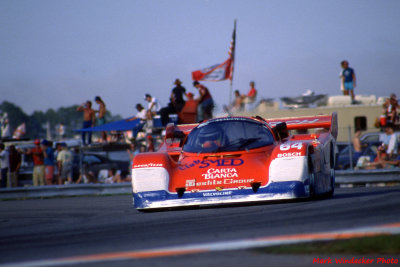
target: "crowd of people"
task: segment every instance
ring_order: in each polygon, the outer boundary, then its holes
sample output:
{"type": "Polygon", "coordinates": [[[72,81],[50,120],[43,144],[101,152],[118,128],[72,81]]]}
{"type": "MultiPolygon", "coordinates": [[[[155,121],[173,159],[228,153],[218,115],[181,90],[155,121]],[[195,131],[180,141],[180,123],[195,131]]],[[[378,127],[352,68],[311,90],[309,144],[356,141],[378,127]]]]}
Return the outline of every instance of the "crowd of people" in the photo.
{"type": "Polygon", "coordinates": [[[255,82],[251,80],[250,84],[250,88],[247,94],[241,94],[239,90],[238,89],[234,91],[234,99],[232,103],[228,106],[224,106],[224,110],[229,114],[232,114],[238,112],[245,111],[249,111],[255,108],[257,93],[258,93],[255,87],[255,82]]]}
{"type": "MultiPolygon", "coordinates": [[[[76,183],[85,182],[98,182],[97,177],[93,177],[93,173],[86,170],[82,172],[77,180],[72,178],[72,163],[74,156],[73,152],[63,143],[57,143],[55,151],[51,141],[43,140],[34,140],[35,147],[25,151],[17,149],[14,145],[10,145],[7,150],[2,142],[0,148],[1,187],[12,187],[18,185],[18,171],[21,166],[21,156],[32,156],[34,166],[33,169],[32,182],[34,186],[43,185],[76,183]]],[[[183,86],[181,79],[176,79],[170,92],[168,104],[162,108],[157,98],[148,93],[144,93],[144,99],[147,104],[146,108],[141,102],[136,104],[137,114],[126,121],[140,120],[140,121],[132,130],[131,148],[127,151],[132,162],[136,154],[142,152],[151,152],[156,150],[152,133],[155,116],[159,116],[163,127],[170,123],[170,114],[180,114],[188,103],[193,103],[196,110],[193,122],[197,122],[213,118],[214,100],[209,89],[198,81],[193,81],[193,87],[197,90],[198,96],[196,97],[183,86]],[[140,146],[136,141],[140,131],[144,140],[140,146]]],[[[376,159],[368,164],[368,168],[383,168],[387,166],[400,166],[398,147],[398,140],[394,138],[393,129],[400,124],[398,110],[398,102],[395,94],[391,94],[383,106],[383,114],[378,126],[385,128],[386,137],[382,145],[378,150],[376,159]]],[[[100,96],[95,96],[94,101],[99,107],[95,110],[92,106],[92,101],[88,100],[77,107],[77,111],[83,114],[83,129],[106,124],[106,105],[100,96]]],[[[250,81],[248,93],[244,94],[238,90],[234,90],[234,101],[223,108],[229,115],[239,112],[255,109],[258,92],[255,86],[255,81],[250,81]]],[[[348,60],[341,61],[342,72],[340,72],[341,86],[344,95],[350,95],[354,104],[355,98],[354,90],[356,86],[356,78],[354,69],[350,68],[348,60]]],[[[129,177],[121,176],[119,170],[111,169],[105,182],[110,183],[128,181],[129,177]]],[[[361,157],[363,145],[358,141],[362,131],[357,131],[353,142],[356,158],[361,157]]],[[[92,144],[92,131],[82,131],[82,145],[87,146],[92,144]]],[[[110,141],[111,135],[103,131],[99,141],[105,143],[110,141]]]]}
{"type": "MultiPolygon", "coordinates": [[[[65,142],[57,142],[54,147],[53,142],[45,139],[41,140],[37,139],[34,142],[34,147],[26,149],[19,148],[12,144],[6,147],[4,143],[0,143],[0,188],[19,186],[19,172],[23,162],[26,164],[33,162],[32,175],[32,186],[57,185],[87,183],[106,183],[125,182],[130,181],[130,173],[124,173],[112,167],[108,168],[108,176],[101,180],[90,170],[90,166],[83,164],[81,169],[80,156],[83,160],[84,153],[79,153],[78,148],[68,147],[65,142]]],[[[153,136],[148,136],[143,142],[139,142],[132,141],[129,148],[126,152],[131,165],[135,156],[139,153],[155,151],[161,140],[154,140],[153,136]]]]}
{"type": "Polygon", "coordinates": [[[353,138],[354,156],[355,164],[357,169],[376,169],[387,168],[400,167],[400,151],[399,140],[400,136],[395,133],[393,124],[389,123],[383,127],[384,133],[379,144],[377,144],[376,155],[373,159],[371,155],[363,156],[364,149],[369,144],[361,142],[360,138],[361,134],[361,130],[356,130],[353,138]]]}

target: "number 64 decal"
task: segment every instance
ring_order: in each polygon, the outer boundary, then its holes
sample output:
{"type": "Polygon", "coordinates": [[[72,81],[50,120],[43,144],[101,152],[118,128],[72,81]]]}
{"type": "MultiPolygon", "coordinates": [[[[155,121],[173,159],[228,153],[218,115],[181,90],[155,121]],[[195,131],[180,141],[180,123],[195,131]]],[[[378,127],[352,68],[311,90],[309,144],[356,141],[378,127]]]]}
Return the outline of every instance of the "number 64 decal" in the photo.
{"type": "Polygon", "coordinates": [[[280,146],[280,150],[285,151],[290,150],[292,148],[297,148],[299,150],[301,149],[303,144],[300,142],[296,142],[298,143],[288,144],[281,144],[280,146]]]}

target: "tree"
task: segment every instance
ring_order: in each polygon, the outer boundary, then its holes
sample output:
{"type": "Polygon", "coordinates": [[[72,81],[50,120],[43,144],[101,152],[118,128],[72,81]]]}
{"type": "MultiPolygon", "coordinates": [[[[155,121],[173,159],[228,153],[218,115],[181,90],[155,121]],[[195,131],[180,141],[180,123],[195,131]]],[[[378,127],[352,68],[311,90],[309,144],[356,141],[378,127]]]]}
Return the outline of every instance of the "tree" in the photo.
{"type": "MultiPolygon", "coordinates": [[[[61,107],[56,110],[50,109],[44,112],[42,111],[35,111],[30,116],[24,113],[22,109],[14,104],[6,101],[4,101],[0,106],[0,113],[8,113],[8,117],[11,129],[13,132],[21,123],[26,122],[26,134],[24,138],[34,139],[37,138],[46,138],[46,129],[48,122],[52,131],[53,136],[55,136],[55,127],[61,123],[65,125],[66,132],[65,136],[70,138],[77,134],[74,130],[82,128],[83,118],[82,113],[75,110],[79,106],[75,105],[68,107],[61,107]]],[[[109,122],[122,119],[120,115],[113,116],[108,110],[106,113],[106,120],[109,122]]]]}

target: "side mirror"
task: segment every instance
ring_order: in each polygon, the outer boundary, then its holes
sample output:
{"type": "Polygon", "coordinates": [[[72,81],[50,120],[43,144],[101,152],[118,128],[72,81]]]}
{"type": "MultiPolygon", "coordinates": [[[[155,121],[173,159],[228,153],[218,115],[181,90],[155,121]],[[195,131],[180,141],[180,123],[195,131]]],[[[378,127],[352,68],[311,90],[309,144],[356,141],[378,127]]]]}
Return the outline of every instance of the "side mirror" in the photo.
{"type": "Polygon", "coordinates": [[[286,122],[280,122],[282,123],[278,123],[273,129],[277,138],[281,140],[287,138],[289,136],[289,132],[288,131],[286,122]]]}

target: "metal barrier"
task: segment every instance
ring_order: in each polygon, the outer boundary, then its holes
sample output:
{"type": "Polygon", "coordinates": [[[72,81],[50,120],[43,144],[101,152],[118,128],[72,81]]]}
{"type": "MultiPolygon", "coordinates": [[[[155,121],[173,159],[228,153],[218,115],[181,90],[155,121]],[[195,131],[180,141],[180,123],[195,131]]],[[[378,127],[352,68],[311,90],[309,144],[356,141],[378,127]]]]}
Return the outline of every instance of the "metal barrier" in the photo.
{"type": "MultiPolygon", "coordinates": [[[[131,194],[132,190],[131,183],[127,182],[128,183],[112,184],[80,184],[62,185],[40,186],[35,187],[31,186],[27,187],[5,188],[0,188],[0,200],[26,199],[39,198],[64,197],[81,196],[111,195],[126,194],[131,194]]],[[[339,187],[362,186],[368,186],[379,185],[383,186],[395,184],[400,184],[400,168],[394,168],[392,169],[366,170],[356,170],[336,171],[336,186],[339,187]]]]}

